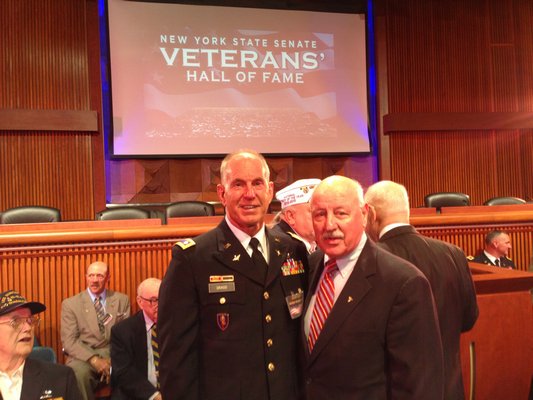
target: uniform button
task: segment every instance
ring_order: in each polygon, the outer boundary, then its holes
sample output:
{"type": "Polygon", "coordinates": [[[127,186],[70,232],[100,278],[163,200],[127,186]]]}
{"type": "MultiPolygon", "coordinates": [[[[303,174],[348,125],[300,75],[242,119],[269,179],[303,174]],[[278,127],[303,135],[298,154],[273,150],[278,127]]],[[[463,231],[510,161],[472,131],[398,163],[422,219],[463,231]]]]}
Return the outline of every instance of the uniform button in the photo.
{"type": "Polygon", "coordinates": [[[273,344],[273,340],[269,338],[266,342],[267,346],[267,347],[271,347],[273,344]]]}
{"type": "Polygon", "coordinates": [[[273,372],[275,370],[275,366],[274,363],[269,363],[267,367],[270,372],[273,372]]]}
{"type": "Polygon", "coordinates": [[[265,321],[268,323],[270,323],[272,320],[272,318],[270,314],[267,314],[265,317],[265,321]]]}
{"type": "Polygon", "coordinates": [[[268,300],[269,298],[269,293],[268,292],[264,292],[264,294],[263,295],[265,300],[268,300]]]}
{"type": "Polygon", "coordinates": [[[226,303],[226,299],[225,297],[221,297],[219,300],[220,305],[221,304],[225,304],[226,303]]]}

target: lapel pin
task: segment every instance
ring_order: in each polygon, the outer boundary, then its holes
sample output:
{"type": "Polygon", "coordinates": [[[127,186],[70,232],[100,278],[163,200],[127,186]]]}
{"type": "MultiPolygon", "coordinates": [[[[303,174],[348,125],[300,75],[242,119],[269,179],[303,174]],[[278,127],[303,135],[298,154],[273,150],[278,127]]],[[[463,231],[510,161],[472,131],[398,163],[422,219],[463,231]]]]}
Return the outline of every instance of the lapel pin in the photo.
{"type": "Polygon", "coordinates": [[[232,262],[233,261],[239,261],[240,259],[241,254],[238,254],[234,255],[232,262]]]}
{"type": "Polygon", "coordinates": [[[225,248],[223,249],[227,249],[231,247],[231,243],[227,242],[229,243],[225,243],[223,247],[225,248]]]}
{"type": "Polygon", "coordinates": [[[279,257],[281,254],[281,252],[277,249],[276,248],[276,252],[279,257]]]}
{"type": "Polygon", "coordinates": [[[348,296],[347,302],[349,303],[353,302],[353,298],[350,296],[348,296]]]}

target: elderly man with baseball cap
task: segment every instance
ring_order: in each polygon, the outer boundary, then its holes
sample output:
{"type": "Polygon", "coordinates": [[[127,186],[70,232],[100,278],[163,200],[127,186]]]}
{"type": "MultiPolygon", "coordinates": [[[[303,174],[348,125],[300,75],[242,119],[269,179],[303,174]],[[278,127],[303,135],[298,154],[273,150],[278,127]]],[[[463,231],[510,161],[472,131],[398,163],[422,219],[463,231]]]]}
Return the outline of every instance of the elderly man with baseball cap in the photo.
{"type": "Polygon", "coordinates": [[[275,218],[274,223],[276,224],[273,228],[275,231],[282,232],[304,243],[309,253],[312,253],[316,247],[309,202],[312,194],[315,188],[322,180],[313,178],[311,179],[304,179],[298,180],[277,192],[276,199],[280,201],[281,205],[281,210],[275,218]]]}
{"type": "Polygon", "coordinates": [[[34,344],[35,330],[39,324],[40,320],[37,314],[43,312],[47,308],[44,304],[37,302],[29,302],[20,294],[13,289],[0,293],[0,399],[6,400],[33,399],[52,399],[75,400],[82,399],[78,388],[73,371],[65,366],[28,358],[34,344]]]}

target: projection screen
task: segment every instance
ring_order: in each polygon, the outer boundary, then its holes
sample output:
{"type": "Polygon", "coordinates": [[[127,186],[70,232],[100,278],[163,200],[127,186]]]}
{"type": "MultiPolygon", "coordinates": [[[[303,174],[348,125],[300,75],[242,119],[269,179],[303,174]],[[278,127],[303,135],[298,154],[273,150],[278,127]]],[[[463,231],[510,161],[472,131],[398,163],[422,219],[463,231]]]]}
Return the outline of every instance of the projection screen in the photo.
{"type": "Polygon", "coordinates": [[[240,148],[252,148],[264,154],[292,154],[354,153],[369,152],[369,146],[365,33],[365,15],[350,14],[173,4],[117,0],[110,0],[108,4],[109,40],[113,134],[112,148],[114,156],[181,156],[225,154],[240,148]]]}

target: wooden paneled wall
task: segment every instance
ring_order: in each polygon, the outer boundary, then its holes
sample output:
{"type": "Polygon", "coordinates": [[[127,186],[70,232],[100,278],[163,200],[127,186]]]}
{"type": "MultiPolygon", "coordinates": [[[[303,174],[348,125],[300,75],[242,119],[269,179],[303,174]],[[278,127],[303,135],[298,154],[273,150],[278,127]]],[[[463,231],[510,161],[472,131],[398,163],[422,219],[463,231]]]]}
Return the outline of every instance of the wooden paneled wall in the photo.
{"type": "MultiPolygon", "coordinates": [[[[406,185],[414,207],[421,204],[426,193],[442,191],[461,191],[470,194],[473,204],[480,204],[490,197],[508,195],[533,199],[533,128],[491,129],[452,129],[454,115],[476,113],[533,113],[533,2],[525,0],[473,0],[448,2],[419,0],[374,0],[378,105],[379,177],[396,180],[406,185]],[[383,117],[399,113],[415,116],[449,113],[448,121],[435,130],[410,130],[406,127],[394,132],[384,132],[383,117]]],[[[38,123],[26,130],[0,129],[0,210],[26,204],[50,205],[59,208],[66,220],[90,219],[109,202],[164,202],[191,199],[214,200],[219,160],[199,158],[154,160],[105,158],[101,100],[99,19],[96,0],[5,0],[0,3],[0,109],[4,111],[25,109],[33,111],[37,117],[45,110],[97,112],[97,128],[92,132],[42,130],[38,123]]],[[[297,179],[309,177],[323,177],[336,173],[356,178],[366,186],[379,178],[375,155],[270,158],[269,162],[277,189],[297,179]]],[[[306,5],[323,10],[336,6],[348,11],[361,7],[362,2],[316,0],[306,5]]],[[[300,8],[304,2],[272,2],[288,8],[300,8]]]]}
{"type": "Polygon", "coordinates": [[[93,219],[96,207],[105,205],[103,141],[96,113],[101,108],[101,89],[99,73],[99,49],[97,0],[7,0],[0,3],[0,108],[2,117],[0,124],[0,210],[23,205],[44,205],[61,209],[63,219],[93,219]]]}
{"type": "Polygon", "coordinates": [[[485,130],[454,129],[454,120],[468,113],[493,113],[504,112],[533,114],[533,2],[520,0],[470,0],[462,2],[431,2],[416,0],[376,0],[378,42],[382,44],[378,54],[380,69],[381,116],[400,113],[413,116],[410,127],[416,123],[417,113],[426,113],[425,118],[431,118],[431,113],[449,113],[448,121],[444,121],[436,130],[409,130],[409,125],[397,132],[380,131],[382,176],[406,184],[412,200],[412,206],[422,205],[425,194],[443,191],[458,191],[470,194],[473,204],[481,204],[487,199],[497,196],[516,196],[531,200],[533,196],[533,138],[530,122],[522,124],[520,129],[506,130],[488,126],[485,130]]]}

